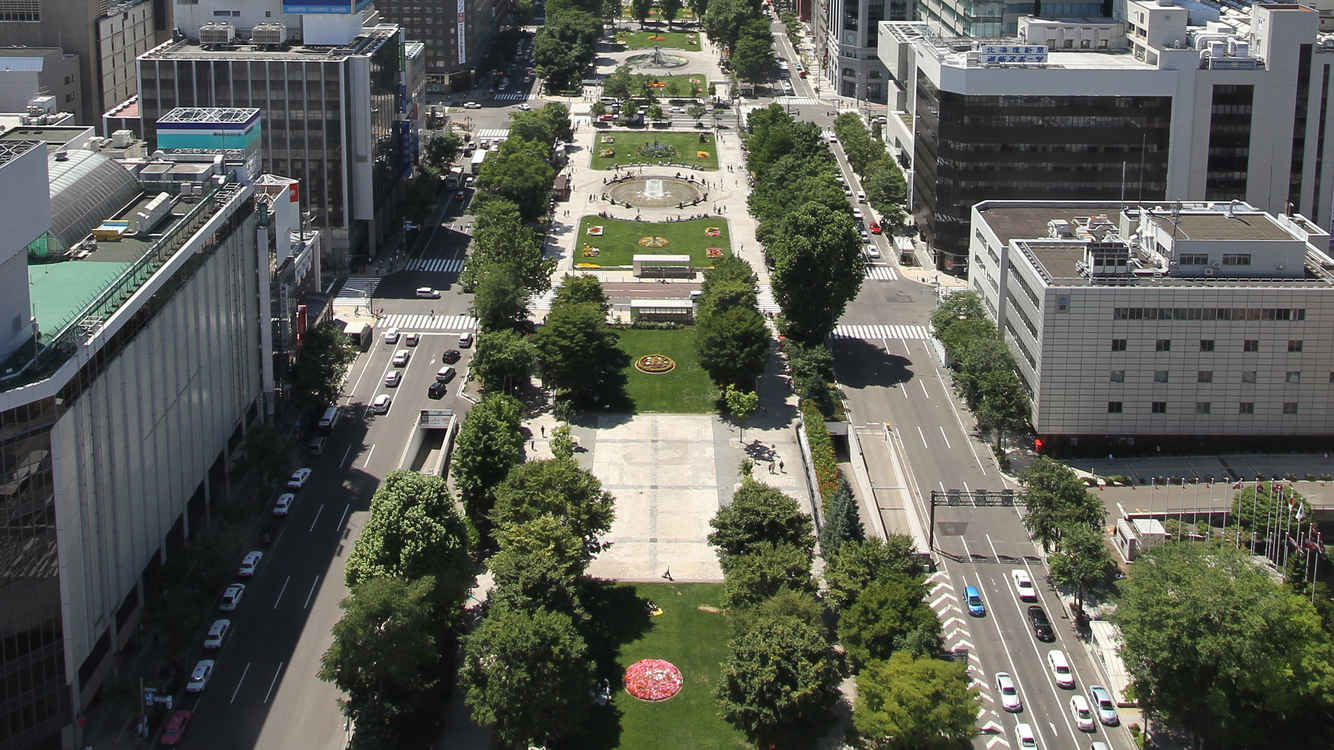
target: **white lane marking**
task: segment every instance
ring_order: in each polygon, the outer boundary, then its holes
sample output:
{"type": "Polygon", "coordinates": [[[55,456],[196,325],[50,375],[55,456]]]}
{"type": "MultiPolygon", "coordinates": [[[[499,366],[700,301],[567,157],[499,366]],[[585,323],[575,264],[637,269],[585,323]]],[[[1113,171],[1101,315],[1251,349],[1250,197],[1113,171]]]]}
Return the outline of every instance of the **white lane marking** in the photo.
{"type": "Polygon", "coordinates": [[[929,450],[929,445],[926,440],[924,432],[919,424],[916,428],[923,443],[925,447],[929,450]]]}
{"type": "Polygon", "coordinates": [[[967,481],[961,481],[965,493],[969,495],[971,495],[971,491],[968,486],[966,482],[967,481]]]}
{"type": "Polygon", "coordinates": [[[268,691],[267,691],[263,702],[266,704],[268,703],[272,694],[276,681],[280,675],[285,662],[280,662],[271,681],[268,691]]]}
{"type": "Polygon", "coordinates": [[[961,534],[960,539],[964,549],[965,554],[970,561],[972,560],[972,555],[970,551],[966,542],[966,538],[961,534]]]}
{"type": "Polygon", "coordinates": [[[366,459],[363,465],[363,470],[368,466],[375,447],[373,443],[369,448],[366,454],[366,459]]]}
{"type": "Polygon", "coordinates": [[[303,605],[303,609],[308,609],[320,580],[320,576],[318,574],[313,581],[305,601],[303,605]]]}
{"type": "Polygon", "coordinates": [[[946,443],[947,449],[953,449],[949,442],[945,432],[942,426],[938,425],[938,429],[939,429],[943,439],[946,443]]]}
{"type": "Polygon", "coordinates": [[[922,389],[925,398],[930,399],[929,393],[927,390],[924,380],[919,380],[918,382],[922,389]]]}
{"type": "Polygon", "coordinates": [[[346,463],[352,447],[350,443],[345,450],[345,452],[342,458],[339,463],[339,468],[343,467],[346,463]]]}
{"type": "Polygon", "coordinates": [[[231,696],[230,703],[234,704],[240,688],[246,676],[251,665],[248,661],[242,675],[238,681],[231,696]]]}
{"type": "Polygon", "coordinates": [[[282,599],[288,584],[290,581],[290,574],[285,580],[278,594],[272,609],[277,609],[282,599]]]}
{"type": "Polygon", "coordinates": [[[374,357],[374,349],[370,352],[368,352],[365,358],[360,372],[348,396],[355,394],[360,384],[374,357]]]}
{"type": "Polygon", "coordinates": [[[342,527],[344,519],[345,520],[350,509],[350,504],[348,504],[341,515],[338,523],[335,528],[338,529],[342,527]]]}
{"type": "Polygon", "coordinates": [[[322,513],[323,508],[326,507],[322,503],[317,510],[316,515],[311,524],[308,530],[308,533],[312,533],[322,513]]]}
{"type": "Polygon", "coordinates": [[[945,378],[938,365],[933,362],[933,367],[946,393],[946,400],[955,416],[958,425],[963,435],[971,453],[984,475],[988,472],[977,453],[972,443],[968,438],[969,433],[964,424],[954,399],[949,393],[949,389],[944,386],[945,378]]]}

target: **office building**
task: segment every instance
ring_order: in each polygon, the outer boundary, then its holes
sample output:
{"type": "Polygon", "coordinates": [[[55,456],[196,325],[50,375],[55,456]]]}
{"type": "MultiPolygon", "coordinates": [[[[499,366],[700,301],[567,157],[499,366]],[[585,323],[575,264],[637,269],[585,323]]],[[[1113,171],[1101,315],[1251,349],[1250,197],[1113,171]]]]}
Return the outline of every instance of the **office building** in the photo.
{"type": "Polygon", "coordinates": [[[1112,0],[1065,0],[1061,2],[1034,0],[917,0],[915,6],[916,16],[912,19],[926,24],[936,35],[950,37],[966,36],[981,39],[993,39],[1016,34],[1019,18],[1026,16],[1054,19],[1112,17],[1112,0]]]}
{"type": "Polygon", "coordinates": [[[464,90],[473,85],[477,68],[481,66],[495,36],[509,20],[511,4],[500,0],[377,0],[375,5],[386,21],[404,27],[408,39],[421,40],[424,45],[426,75],[433,90],[464,90]]]}
{"type": "Polygon", "coordinates": [[[971,211],[969,287],[980,295],[1014,355],[1021,380],[1032,396],[1032,423],[1038,435],[1053,449],[1091,442],[1096,446],[1150,440],[1160,445],[1206,440],[1253,444],[1291,438],[1329,437],[1334,431],[1334,261],[1328,253],[1329,234],[1302,215],[1270,215],[1242,202],[1089,202],[981,201],[971,211]]]}
{"type": "Polygon", "coordinates": [[[24,112],[35,97],[50,97],[49,108],[69,112],[82,104],[82,83],[78,56],[56,47],[19,47],[0,50],[0,112],[24,112]]]}
{"type": "Polygon", "coordinates": [[[1021,19],[1016,39],[999,42],[940,38],[920,23],[882,24],[879,52],[898,86],[891,108],[904,113],[889,119],[885,136],[911,166],[912,213],[937,269],[966,274],[970,206],[987,199],[1239,199],[1275,214],[1295,210],[1328,227],[1334,175],[1324,165],[1334,163],[1334,122],[1329,118],[1334,39],[1319,34],[1317,13],[1297,5],[1256,5],[1244,15],[1229,13],[1204,27],[1187,26],[1187,10],[1170,5],[1127,0],[1127,21],[1021,19]]]}
{"type": "Polygon", "coordinates": [[[909,0],[816,0],[813,24],[813,43],[825,80],[821,83],[836,94],[884,104],[889,85],[887,69],[876,53],[876,37],[880,21],[905,21],[911,18],[912,6],[909,0]]]}

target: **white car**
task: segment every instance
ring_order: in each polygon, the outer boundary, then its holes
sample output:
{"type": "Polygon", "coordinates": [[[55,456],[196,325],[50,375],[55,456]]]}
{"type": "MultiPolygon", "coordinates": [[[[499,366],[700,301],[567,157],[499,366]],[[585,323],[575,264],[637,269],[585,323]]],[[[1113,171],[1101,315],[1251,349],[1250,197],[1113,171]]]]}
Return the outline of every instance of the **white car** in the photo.
{"type": "Polygon", "coordinates": [[[1063,688],[1073,688],[1075,684],[1074,676],[1070,666],[1063,652],[1059,650],[1054,649],[1048,652],[1047,660],[1055,681],[1057,685],[1063,688]]]}
{"type": "Polygon", "coordinates": [[[252,577],[255,573],[263,557],[263,553],[258,550],[252,550],[244,556],[237,573],[238,577],[252,577]]]}
{"type": "Polygon", "coordinates": [[[836,135],[832,132],[827,132],[824,134],[829,144],[838,143],[836,135]]]}
{"type": "Polygon", "coordinates": [[[1013,569],[1011,573],[1012,579],[1017,590],[1019,597],[1022,601],[1038,601],[1037,593],[1031,578],[1026,570],[1022,569],[1013,569]]]}
{"type": "Polygon", "coordinates": [[[1094,684],[1089,686],[1088,691],[1090,701],[1095,709],[1102,724],[1109,726],[1115,726],[1119,724],[1119,716],[1114,702],[1109,692],[1104,686],[1094,684]]]}
{"type": "Polygon", "coordinates": [[[875,259],[879,259],[881,255],[877,247],[874,244],[868,243],[864,246],[864,253],[870,258],[875,259]]]}
{"type": "Polygon", "coordinates": [[[466,332],[459,335],[458,344],[459,348],[467,348],[471,346],[473,342],[473,334],[469,332],[466,332]]]}
{"type": "Polygon", "coordinates": [[[1022,710],[1022,702],[1017,689],[1017,685],[1009,673],[999,672],[995,674],[996,689],[1000,695],[1003,708],[1008,711],[1017,712],[1022,710]]]}
{"type": "Polygon", "coordinates": [[[404,338],[404,344],[410,347],[417,346],[420,341],[420,333],[413,332],[405,335],[404,338]]]}
{"type": "Polygon", "coordinates": [[[853,194],[852,192],[849,188],[844,190],[845,196],[849,199],[853,198],[853,194]]]}
{"type": "Polygon", "coordinates": [[[387,372],[384,379],[384,385],[387,387],[397,387],[401,381],[402,374],[401,371],[396,370],[392,370],[387,372]]]}
{"type": "Polygon", "coordinates": [[[398,328],[390,328],[384,332],[383,337],[384,343],[389,344],[395,344],[398,342],[400,333],[398,328]]]}
{"type": "Polygon", "coordinates": [[[468,101],[470,102],[465,102],[462,106],[466,109],[480,109],[481,105],[474,101],[468,101]]]}
{"type": "Polygon", "coordinates": [[[416,289],[416,297],[427,299],[438,299],[441,295],[440,291],[430,287],[421,287],[416,289]]]}
{"type": "Polygon", "coordinates": [[[866,196],[864,192],[859,191],[857,194],[857,199],[858,203],[866,203],[866,196]]]}
{"type": "Polygon", "coordinates": [[[1076,694],[1072,696],[1069,703],[1071,712],[1078,728],[1083,731],[1090,732],[1095,731],[1096,725],[1092,711],[1087,700],[1081,695],[1076,694]]]}
{"type": "Polygon", "coordinates": [[[372,412],[376,414],[385,414],[389,411],[391,403],[391,397],[387,394],[381,394],[376,396],[371,405],[372,412]]]}
{"type": "Polygon", "coordinates": [[[532,106],[526,103],[522,103],[518,105],[518,109],[522,111],[530,111],[532,106]]]}
{"type": "Polygon", "coordinates": [[[285,517],[289,514],[291,506],[295,499],[294,493],[283,493],[278,498],[272,510],[272,515],[276,517],[285,517]]]}
{"type": "Polygon", "coordinates": [[[312,469],[304,467],[293,472],[289,478],[286,485],[288,489],[299,490],[304,487],[311,475],[312,469]]]}
{"type": "Polygon", "coordinates": [[[242,599],[244,594],[245,588],[244,584],[230,584],[224,591],[218,608],[223,611],[234,611],[237,607],[242,599]]]}
{"type": "Polygon", "coordinates": [[[397,350],[392,359],[393,366],[400,367],[405,367],[409,362],[411,354],[409,350],[397,350]]]}
{"type": "Polygon", "coordinates": [[[227,619],[218,619],[213,622],[209,629],[203,644],[203,648],[207,650],[215,650],[221,647],[231,627],[231,621],[227,619]]]}
{"type": "Polygon", "coordinates": [[[212,660],[201,660],[196,664],[186,688],[186,692],[191,693],[199,693],[204,690],[213,673],[215,662],[212,660]]]}
{"type": "Polygon", "coordinates": [[[1018,747],[1022,750],[1037,750],[1038,746],[1035,733],[1030,725],[1026,723],[1018,723],[1015,728],[1015,733],[1018,743],[1018,747]]]}

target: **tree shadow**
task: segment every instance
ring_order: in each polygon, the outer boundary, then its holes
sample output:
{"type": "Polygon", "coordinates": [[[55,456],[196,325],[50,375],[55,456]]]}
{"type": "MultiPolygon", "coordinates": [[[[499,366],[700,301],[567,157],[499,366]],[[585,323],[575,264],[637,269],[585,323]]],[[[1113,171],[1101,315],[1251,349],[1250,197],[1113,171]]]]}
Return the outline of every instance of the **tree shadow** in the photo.
{"type": "MultiPolygon", "coordinates": [[[[595,666],[595,682],[606,680],[613,692],[619,689],[623,677],[616,657],[620,647],[645,635],[651,627],[651,617],[648,611],[648,600],[639,596],[632,585],[597,579],[586,579],[581,582],[580,599],[588,615],[584,632],[589,648],[589,656],[595,666]]],[[[621,744],[622,731],[621,722],[623,712],[612,701],[604,705],[594,707],[578,737],[578,748],[614,748],[621,744]]]]}
{"type": "Polygon", "coordinates": [[[900,355],[890,353],[872,343],[858,339],[845,339],[834,342],[833,348],[836,359],[836,373],[840,384],[851,388],[863,388],[869,386],[888,386],[906,384],[915,377],[912,360],[900,355]]]}

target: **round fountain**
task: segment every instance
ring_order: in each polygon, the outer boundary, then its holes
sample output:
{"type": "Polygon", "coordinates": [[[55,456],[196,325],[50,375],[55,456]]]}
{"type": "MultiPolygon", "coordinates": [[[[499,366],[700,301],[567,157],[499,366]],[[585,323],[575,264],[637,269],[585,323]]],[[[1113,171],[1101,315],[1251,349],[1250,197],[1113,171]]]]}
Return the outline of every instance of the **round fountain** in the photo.
{"type": "Polygon", "coordinates": [[[687,64],[687,59],[682,56],[664,53],[660,47],[655,45],[651,53],[633,55],[627,58],[626,62],[632,66],[641,69],[673,69],[681,67],[687,64]]]}
{"type": "Polygon", "coordinates": [[[617,203],[646,208],[674,207],[678,205],[689,205],[703,198],[704,192],[699,183],[680,178],[670,177],[635,177],[607,187],[607,195],[617,203]]]}

